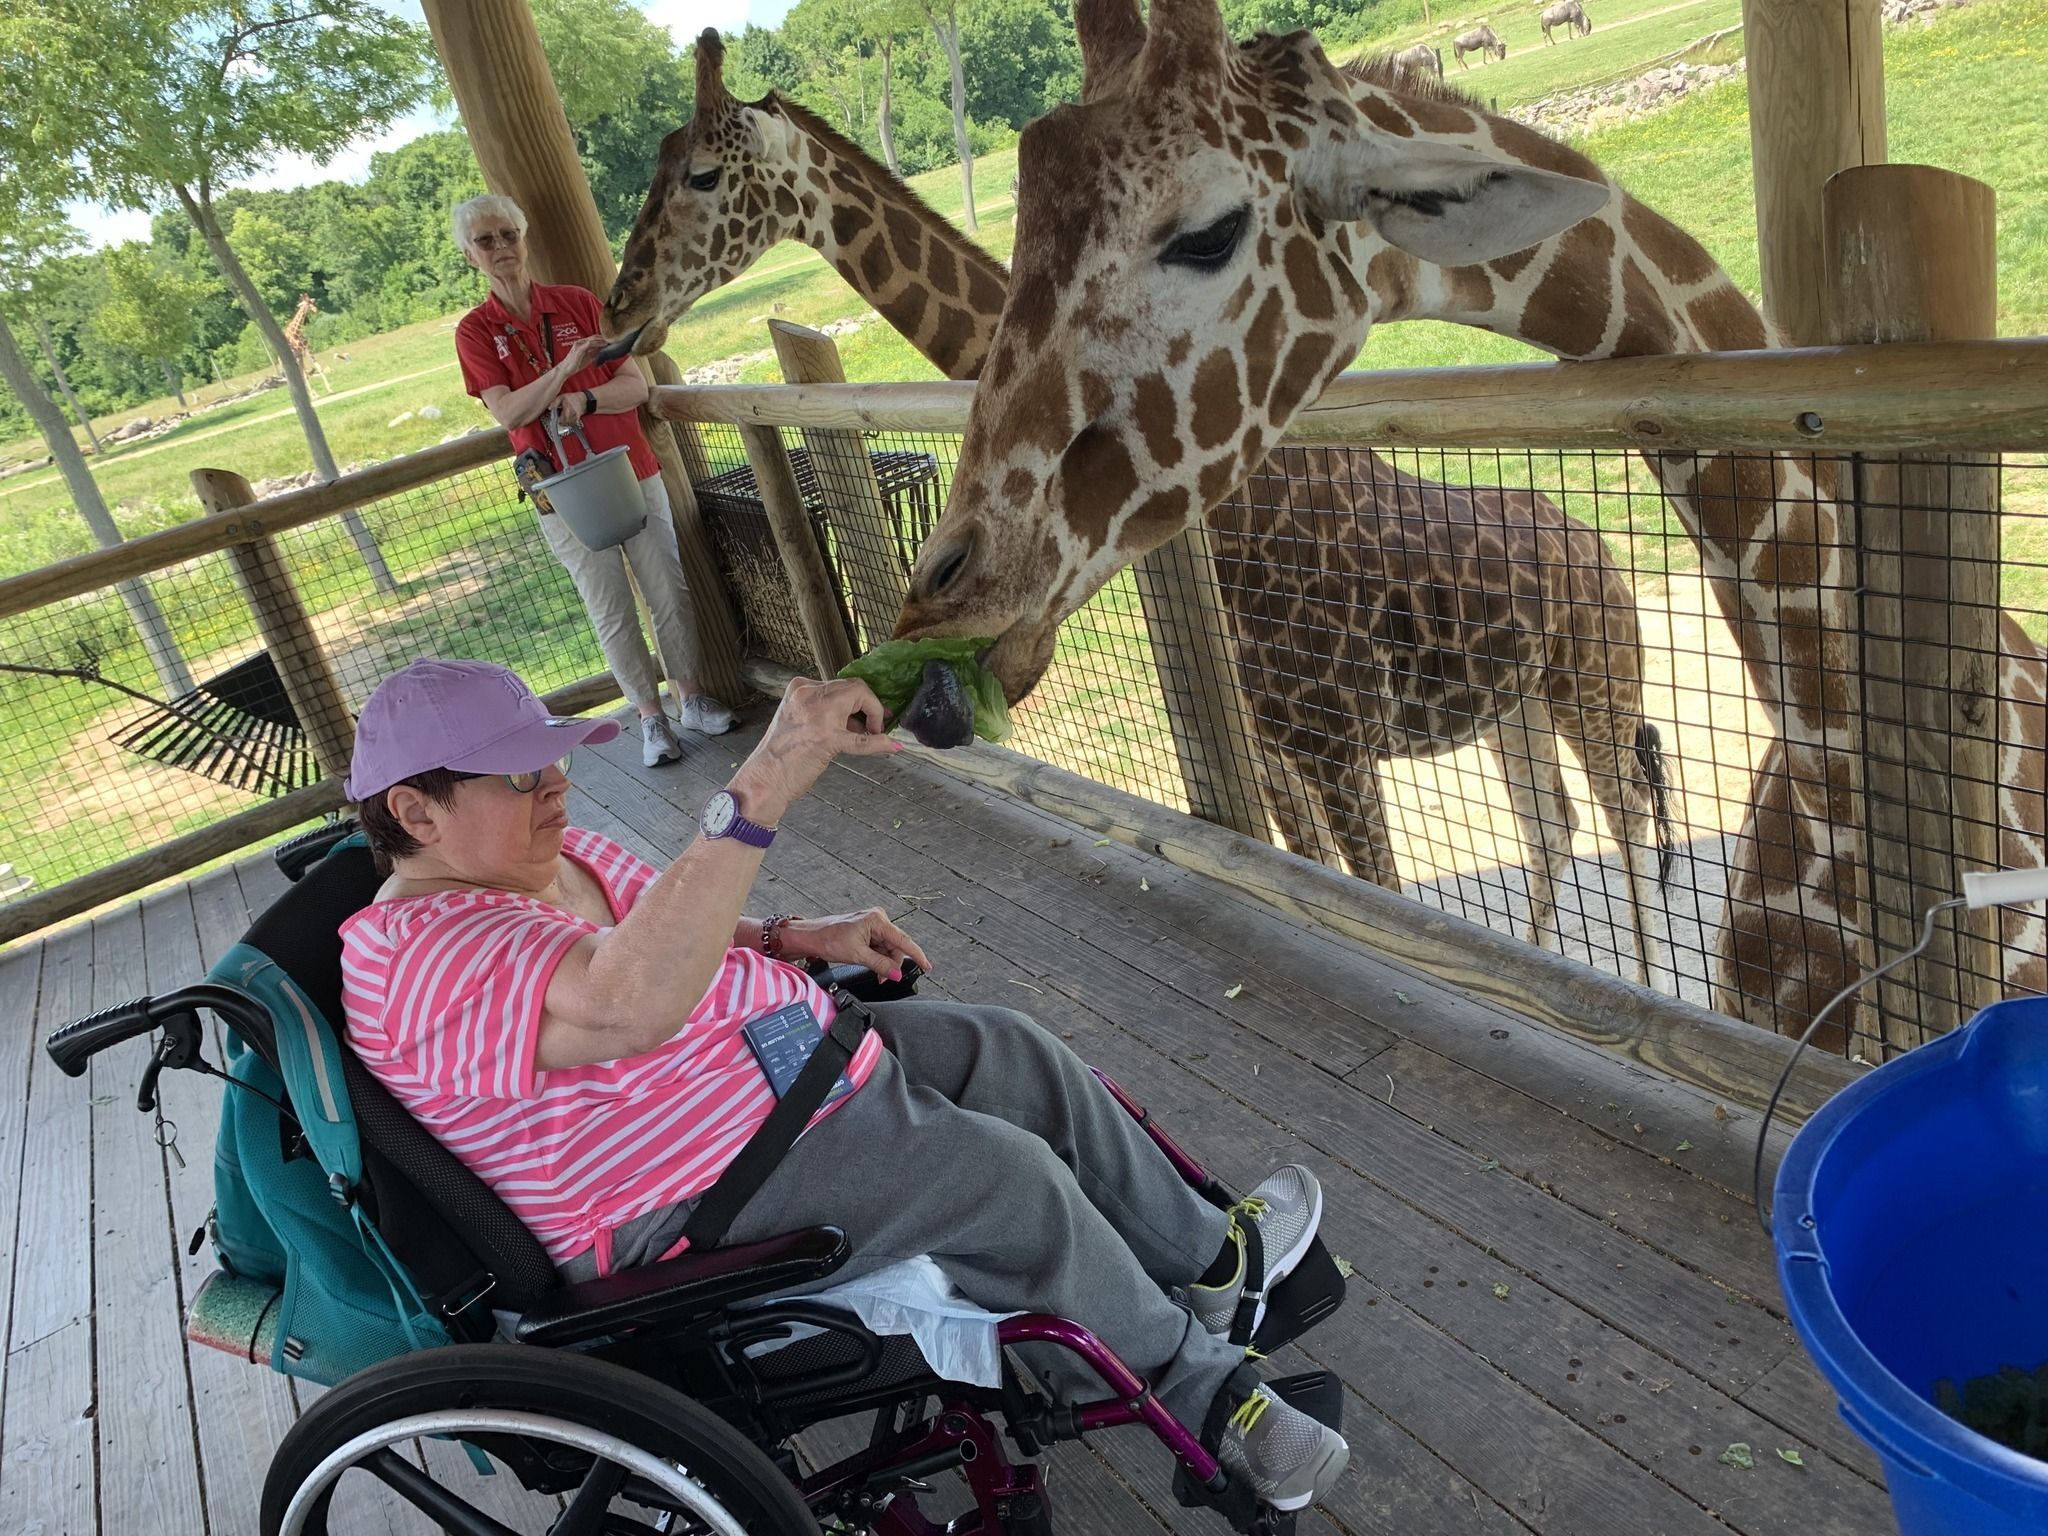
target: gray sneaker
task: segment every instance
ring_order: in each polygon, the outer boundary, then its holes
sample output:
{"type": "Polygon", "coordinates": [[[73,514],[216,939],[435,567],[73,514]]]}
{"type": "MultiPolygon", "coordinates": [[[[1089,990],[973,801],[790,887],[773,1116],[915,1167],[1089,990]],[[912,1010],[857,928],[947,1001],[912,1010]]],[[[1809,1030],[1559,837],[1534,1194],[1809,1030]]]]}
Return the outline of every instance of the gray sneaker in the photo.
{"type": "Polygon", "coordinates": [[[1298,1266],[1317,1233],[1324,1203],[1318,1179],[1302,1165],[1286,1165],[1273,1173],[1229,1212],[1231,1234],[1238,1244],[1238,1274],[1218,1287],[1189,1286],[1188,1304],[1209,1333],[1228,1335],[1246,1286],[1246,1253],[1241,1224],[1249,1222],[1258,1229],[1265,1272],[1250,1325],[1255,1332],[1265,1314],[1266,1296],[1298,1266]]]}
{"type": "Polygon", "coordinates": [[[1278,1511],[1297,1511],[1325,1498],[1348,1464],[1348,1445],[1339,1433],[1285,1403],[1262,1384],[1236,1408],[1225,1426],[1216,1455],[1219,1462],[1232,1477],[1240,1479],[1261,1502],[1278,1511]]]}
{"type": "Polygon", "coordinates": [[[667,718],[659,713],[641,718],[643,742],[643,766],[650,768],[666,762],[679,761],[683,755],[683,750],[667,718]]]}
{"type": "Polygon", "coordinates": [[[701,694],[688,696],[679,704],[677,723],[680,728],[709,736],[721,735],[731,730],[734,724],[734,715],[714,698],[701,694]]]}

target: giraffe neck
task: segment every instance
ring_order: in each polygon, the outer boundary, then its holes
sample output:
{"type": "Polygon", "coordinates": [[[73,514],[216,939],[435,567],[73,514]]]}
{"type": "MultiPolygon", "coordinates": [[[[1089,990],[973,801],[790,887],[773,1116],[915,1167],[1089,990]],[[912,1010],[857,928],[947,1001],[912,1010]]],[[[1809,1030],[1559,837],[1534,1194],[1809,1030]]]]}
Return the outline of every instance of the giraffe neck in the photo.
{"type": "Polygon", "coordinates": [[[1007,295],[1008,273],[1003,266],[912,193],[897,176],[807,110],[777,96],[777,106],[800,131],[799,199],[801,226],[795,237],[816,249],[875,310],[949,379],[975,379],[985,365],[1007,295]]]}

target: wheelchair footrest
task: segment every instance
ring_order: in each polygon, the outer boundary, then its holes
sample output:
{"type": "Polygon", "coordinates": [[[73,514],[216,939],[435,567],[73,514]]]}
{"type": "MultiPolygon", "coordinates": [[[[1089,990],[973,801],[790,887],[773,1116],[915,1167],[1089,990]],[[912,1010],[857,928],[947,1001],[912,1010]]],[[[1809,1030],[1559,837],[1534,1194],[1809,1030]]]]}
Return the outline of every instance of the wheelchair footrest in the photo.
{"type": "Polygon", "coordinates": [[[1343,1385],[1338,1377],[1327,1371],[1313,1371],[1267,1381],[1268,1390],[1285,1403],[1328,1427],[1341,1433],[1343,1412],[1343,1385]]]}
{"type": "Polygon", "coordinates": [[[1318,1236],[1293,1271],[1267,1294],[1265,1314],[1252,1340],[1252,1348],[1261,1355],[1270,1357],[1339,1310],[1345,1294],[1346,1281],[1333,1256],[1318,1236]]]}

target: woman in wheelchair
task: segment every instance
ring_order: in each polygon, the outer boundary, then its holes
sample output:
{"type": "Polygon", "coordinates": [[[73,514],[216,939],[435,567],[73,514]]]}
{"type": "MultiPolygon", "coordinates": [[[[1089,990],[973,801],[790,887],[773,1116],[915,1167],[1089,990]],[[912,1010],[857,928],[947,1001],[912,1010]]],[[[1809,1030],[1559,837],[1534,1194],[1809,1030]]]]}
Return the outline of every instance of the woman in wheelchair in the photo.
{"type": "Polygon", "coordinates": [[[1204,1198],[1146,1130],[1068,1048],[1022,1013],[913,997],[854,1008],[872,1025],[861,1040],[801,962],[851,962],[898,981],[925,953],[880,911],[819,918],[741,915],[778,825],[834,758],[895,752],[879,702],[859,681],[793,682],[759,745],[703,810],[699,834],[665,871],[566,821],[570,749],[616,735],[615,722],[555,719],[516,675],[486,663],[425,660],[388,677],[363,708],[348,787],[384,881],[373,902],[341,925],[347,1041],[373,1075],[529,1226],[567,1280],[601,1276],[725,1239],[739,1244],[825,1223],[845,1231],[851,1254],[837,1280],[928,1254],[965,1297],[994,1313],[1051,1313],[1085,1327],[1136,1372],[1181,1425],[1196,1427],[1228,1476],[1270,1510],[1297,1510],[1325,1496],[1348,1459],[1344,1439],[1258,1382],[1243,1342],[1271,1290],[1312,1248],[1322,1196],[1308,1169],[1287,1165],[1226,1211],[1204,1198]],[[736,1209],[720,1178],[761,1128],[813,1052],[843,1066],[830,1096],[736,1209]]]}

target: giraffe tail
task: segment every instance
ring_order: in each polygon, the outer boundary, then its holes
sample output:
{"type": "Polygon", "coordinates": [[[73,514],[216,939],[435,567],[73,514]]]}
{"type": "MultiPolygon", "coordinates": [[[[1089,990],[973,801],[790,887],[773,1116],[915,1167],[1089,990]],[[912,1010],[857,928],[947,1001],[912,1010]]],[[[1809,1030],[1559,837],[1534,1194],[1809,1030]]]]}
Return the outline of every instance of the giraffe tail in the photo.
{"type": "Polygon", "coordinates": [[[1669,778],[1659,732],[1653,723],[1645,719],[1639,723],[1635,738],[1635,749],[1646,781],[1651,791],[1658,830],[1660,888],[1667,883],[1676,855],[1676,838],[1671,814],[1669,778]]]}

